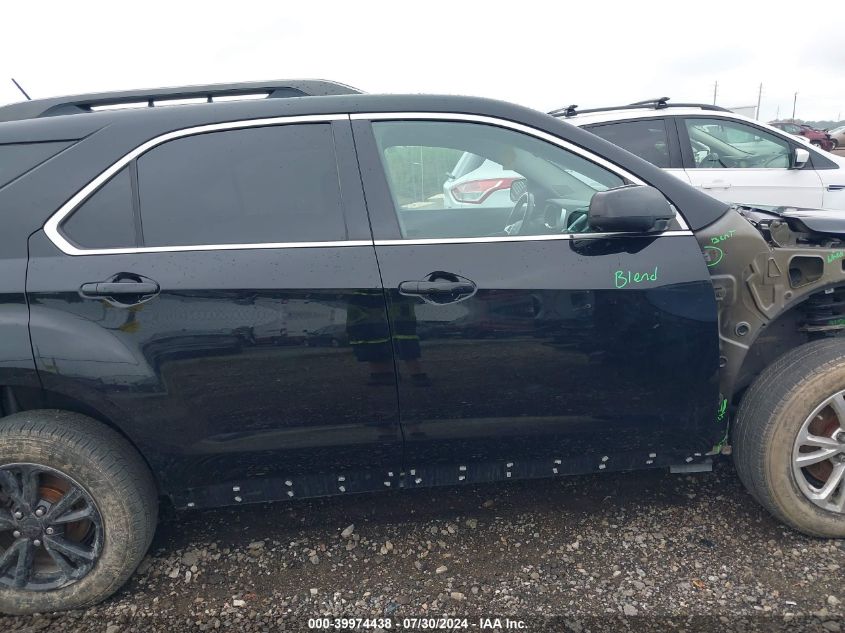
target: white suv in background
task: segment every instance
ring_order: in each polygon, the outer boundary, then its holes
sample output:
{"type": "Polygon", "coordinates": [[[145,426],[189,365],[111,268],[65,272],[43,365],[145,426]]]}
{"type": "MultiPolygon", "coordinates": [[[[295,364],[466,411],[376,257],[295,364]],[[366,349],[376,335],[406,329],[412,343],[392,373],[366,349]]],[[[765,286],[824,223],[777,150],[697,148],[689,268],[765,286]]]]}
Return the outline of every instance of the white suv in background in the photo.
{"type": "Polygon", "coordinates": [[[517,172],[505,170],[499,164],[466,151],[460,157],[454,167],[448,174],[443,185],[444,208],[503,207],[512,207],[513,203],[510,199],[510,187],[515,180],[523,178],[517,172]]]}
{"type": "Polygon", "coordinates": [[[587,130],[633,153],[717,198],[730,203],[845,210],[845,159],[810,146],[775,128],[716,106],[692,104],[669,104],[667,98],[620,107],[579,110],[573,106],[549,113],[587,130]]]}

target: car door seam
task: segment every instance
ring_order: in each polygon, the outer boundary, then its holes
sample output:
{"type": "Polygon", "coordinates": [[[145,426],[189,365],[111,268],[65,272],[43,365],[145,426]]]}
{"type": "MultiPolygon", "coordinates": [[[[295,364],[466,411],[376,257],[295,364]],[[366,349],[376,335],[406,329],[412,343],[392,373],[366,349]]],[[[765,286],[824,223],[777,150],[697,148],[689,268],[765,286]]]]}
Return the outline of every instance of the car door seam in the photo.
{"type": "Polygon", "coordinates": [[[384,309],[384,316],[387,324],[390,341],[391,357],[394,370],[396,413],[401,445],[400,468],[405,468],[405,435],[402,423],[401,408],[401,402],[399,390],[399,371],[394,347],[392,343],[394,339],[394,329],[390,319],[389,304],[386,287],[381,269],[381,263],[379,259],[373,227],[369,201],[364,183],[356,133],[350,116],[348,120],[352,136],[353,149],[366,212],[373,252],[380,282],[384,309]]]}

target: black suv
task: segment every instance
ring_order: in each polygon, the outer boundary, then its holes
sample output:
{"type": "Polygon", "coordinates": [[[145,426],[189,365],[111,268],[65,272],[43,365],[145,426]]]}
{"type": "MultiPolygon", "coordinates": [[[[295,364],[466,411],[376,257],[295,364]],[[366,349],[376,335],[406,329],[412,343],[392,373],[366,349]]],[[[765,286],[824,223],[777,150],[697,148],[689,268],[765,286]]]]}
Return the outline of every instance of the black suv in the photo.
{"type": "Polygon", "coordinates": [[[0,592],[0,611],[18,613],[80,607],[111,595],[132,573],[151,542],[160,501],[185,510],[315,496],[641,468],[708,469],[712,456],[732,451],[740,476],[755,498],[781,520],[811,535],[845,537],[845,345],[838,336],[845,327],[845,221],[835,214],[728,207],[618,147],[546,114],[496,101],[463,97],[366,95],[332,82],[296,81],[102,94],[28,102],[0,108],[0,592]],[[499,164],[507,174],[465,182],[458,207],[446,205],[442,184],[466,152],[499,164]]]}

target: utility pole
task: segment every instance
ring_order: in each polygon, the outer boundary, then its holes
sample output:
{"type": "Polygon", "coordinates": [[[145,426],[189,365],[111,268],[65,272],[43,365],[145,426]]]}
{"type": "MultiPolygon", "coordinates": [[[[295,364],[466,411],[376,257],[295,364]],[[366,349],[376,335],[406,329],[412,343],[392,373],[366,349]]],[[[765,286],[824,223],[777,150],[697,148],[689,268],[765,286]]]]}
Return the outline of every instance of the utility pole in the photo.
{"type": "Polygon", "coordinates": [[[718,88],[718,81],[716,81],[714,85],[713,101],[713,105],[716,105],[717,96],[718,88]]]}
{"type": "Polygon", "coordinates": [[[761,101],[763,85],[761,81],[759,88],[758,95],[758,99],[756,111],[756,120],[760,120],[760,113],[761,101]]]}
{"type": "Polygon", "coordinates": [[[793,107],[792,118],[794,122],[796,115],[797,98],[798,92],[797,90],[794,94],[794,98],[793,107]]]}
{"type": "Polygon", "coordinates": [[[780,119],[779,115],[780,107],[779,104],[777,107],[776,120],[778,120],[780,119]]]}

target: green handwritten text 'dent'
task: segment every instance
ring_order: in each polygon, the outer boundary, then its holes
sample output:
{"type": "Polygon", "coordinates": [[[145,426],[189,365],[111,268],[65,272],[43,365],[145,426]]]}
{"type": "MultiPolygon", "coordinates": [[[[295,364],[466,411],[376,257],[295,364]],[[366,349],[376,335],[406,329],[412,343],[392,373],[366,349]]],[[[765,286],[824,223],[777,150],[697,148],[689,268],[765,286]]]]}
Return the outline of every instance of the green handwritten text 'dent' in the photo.
{"type": "Polygon", "coordinates": [[[614,279],[616,289],[624,288],[630,285],[641,284],[649,282],[656,282],[658,278],[658,268],[656,265],[652,272],[636,272],[619,270],[615,271],[615,275],[614,279]]]}
{"type": "Polygon", "coordinates": [[[844,257],[845,257],[845,251],[836,251],[827,255],[827,263],[831,263],[844,257]]]}
{"type": "Polygon", "coordinates": [[[716,245],[733,237],[735,233],[735,229],[724,234],[717,236],[711,237],[711,244],[716,245]]]}

